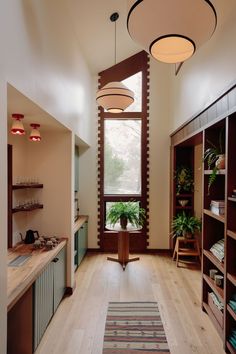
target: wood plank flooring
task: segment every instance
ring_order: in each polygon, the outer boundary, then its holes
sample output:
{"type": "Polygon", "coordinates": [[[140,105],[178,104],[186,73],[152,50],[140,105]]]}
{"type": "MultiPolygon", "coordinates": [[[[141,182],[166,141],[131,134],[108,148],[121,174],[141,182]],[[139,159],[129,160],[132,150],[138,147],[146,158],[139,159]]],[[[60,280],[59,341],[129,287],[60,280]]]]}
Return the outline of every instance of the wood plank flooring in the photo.
{"type": "Polygon", "coordinates": [[[177,267],[170,257],[162,255],[141,255],[139,261],[128,264],[125,272],[118,263],[106,261],[107,255],[91,253],[87,255],[76,273],[76,280],[77,286],[73,295],[63,300],[51,322],[35,354],[102,354],[103,338],[107,307],[109,301],[157,301],[159,306],[170,349],[172,354],[223,354],[224,352],[221,340],[207,315],[201,309],[201,277],[200,270],[177,267]]]}

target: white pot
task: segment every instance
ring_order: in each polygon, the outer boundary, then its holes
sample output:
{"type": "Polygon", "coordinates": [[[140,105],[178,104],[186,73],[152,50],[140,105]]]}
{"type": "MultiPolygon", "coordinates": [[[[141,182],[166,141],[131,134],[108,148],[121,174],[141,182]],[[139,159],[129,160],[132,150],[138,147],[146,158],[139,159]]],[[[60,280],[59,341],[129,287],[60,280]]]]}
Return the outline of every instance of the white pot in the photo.
{"type": "Polygon", "coordinates": [[[225,169],[225,154],[220,154],[222,155],[218,155],[218,159],[217,159],[215,164],[218,169],[225,169]]]}

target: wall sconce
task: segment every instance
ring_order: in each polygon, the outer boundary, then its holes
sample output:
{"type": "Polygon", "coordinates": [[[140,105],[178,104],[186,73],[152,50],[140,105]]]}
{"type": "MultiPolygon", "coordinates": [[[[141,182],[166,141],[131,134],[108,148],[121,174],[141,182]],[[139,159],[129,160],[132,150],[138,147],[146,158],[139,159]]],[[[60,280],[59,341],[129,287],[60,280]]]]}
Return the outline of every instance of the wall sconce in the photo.
{"type": "Polygon", "coordinates": [[[23,135],[25,134],[25,130],[23,124],[21,120],[25,117],[24,116],[23,114],[13,113],[12,116],[13,121],[11,129],[11,133],[15,135],[23,135]]]}
{"type": "Polygon", "coordinates": [[[33,141],[34,142],[39,142],[41,141],[41,137],[40,133],[38,129],[40,126],[40,124],[34,123],[30,124],[30,125],[32,128],[32,130],[30,134],[29,140],[33,141]]]}

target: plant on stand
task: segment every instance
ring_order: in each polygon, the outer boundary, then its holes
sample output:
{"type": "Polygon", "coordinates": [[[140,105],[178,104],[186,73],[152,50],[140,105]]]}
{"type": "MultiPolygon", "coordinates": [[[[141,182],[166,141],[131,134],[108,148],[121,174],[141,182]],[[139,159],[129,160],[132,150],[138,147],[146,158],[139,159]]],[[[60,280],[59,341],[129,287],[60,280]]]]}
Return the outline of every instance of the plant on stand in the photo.
{"type": "Polygon", "coordinates": [[[109,209],[106,217],[106,221],[112,226],[116,226],[114,225],[119,221],[120,221],[120,225],[122,229],[126,230],[128,222],[133,226],[138,228],[139,227],[143,225],[146,217],[145,214],[145,209],[144,209],[140,207],[139,206],[138,202],[134,201],[130,201],[126,202],[117,202],[113,203],[111,207],[109,209]]]}
{"type": "Polygon", "coordinates": [[[194,237],[195,232],[200,232],[201,230],[201,220],[194,216],[187,215],[184,211],[176,216],[174,218],[172,222],[172,231],[173,237],[184,237],[190,239],[194,237]]]}

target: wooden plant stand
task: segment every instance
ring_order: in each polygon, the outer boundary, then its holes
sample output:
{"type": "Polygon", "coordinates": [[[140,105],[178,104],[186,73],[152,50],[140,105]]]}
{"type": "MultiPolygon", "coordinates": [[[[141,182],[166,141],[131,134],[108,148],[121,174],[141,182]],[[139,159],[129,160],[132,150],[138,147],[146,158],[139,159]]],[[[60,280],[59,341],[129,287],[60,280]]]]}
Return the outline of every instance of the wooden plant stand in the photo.
{"type": "Polygon", "coordinates": [[[176,264],[177,268],[178,266],[179,261],[184,262],[184,261],[182,258],[180,261],[179,256],[189,256],[196,257],[198,258],[201,264],[201,257],[199,244],[197,239],[193,238],[194,239],[187,239],[183,237],[177,237],[173,255],[173,259],[174,261],[176,257],[176,264]],[[186,247],[187,245],[191,245],[193,247],[186,247]]]}
{"type": "Polygon", "coordinates": [[[120,263],[123,269],[123,271],[125,270],[126,266],[129,262],[131,262],[139,260],[139,257],[129,258],[129,230],[119,230],[118,233],[118,258],[108,257],[107,256],[107,260],[112,261],[114,261],[120,263]]]}

